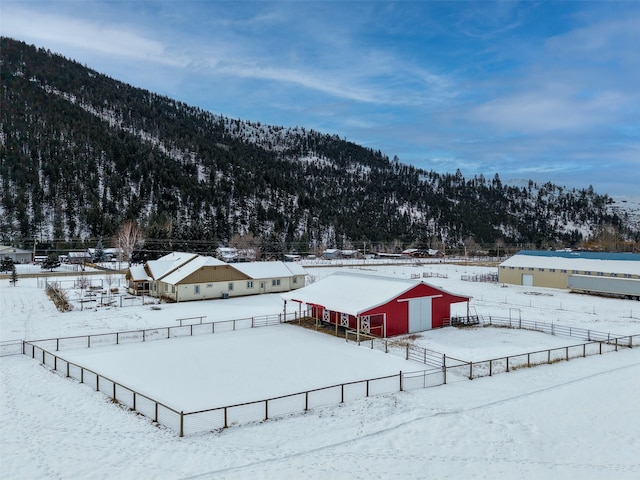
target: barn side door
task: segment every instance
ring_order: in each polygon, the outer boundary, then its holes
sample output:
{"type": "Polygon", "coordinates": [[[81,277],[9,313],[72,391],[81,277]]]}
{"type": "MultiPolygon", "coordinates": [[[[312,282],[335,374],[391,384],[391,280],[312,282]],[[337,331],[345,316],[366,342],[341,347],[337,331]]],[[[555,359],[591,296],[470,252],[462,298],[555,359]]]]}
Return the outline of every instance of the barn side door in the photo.
{"type": "Polygon", "coordinates": [[[413,333],[432,329],[432,300],[431,296],[426,298],[421,298],[411,299],[408,301],[409,305],[409,333],[413,333]]]}

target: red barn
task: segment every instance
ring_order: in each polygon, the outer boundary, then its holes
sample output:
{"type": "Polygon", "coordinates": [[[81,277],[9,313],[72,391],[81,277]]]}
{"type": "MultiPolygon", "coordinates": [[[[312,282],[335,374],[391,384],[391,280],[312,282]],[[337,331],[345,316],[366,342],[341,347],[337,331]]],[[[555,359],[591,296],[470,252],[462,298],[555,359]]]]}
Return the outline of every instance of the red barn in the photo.
{"type": "Polygon", "coordinates": [[[427,330],[442,327],[450,318],[451,304],[463,302],[469,302],[471,297],[451,293],[421,281],[352,273],[338,272],[301,289],[281,295],[287,308],[287,302],[299,303],[299,309],[306,305],[314,317],[325,322],[356,330],[380,337],[388,337],[427,330]]]}

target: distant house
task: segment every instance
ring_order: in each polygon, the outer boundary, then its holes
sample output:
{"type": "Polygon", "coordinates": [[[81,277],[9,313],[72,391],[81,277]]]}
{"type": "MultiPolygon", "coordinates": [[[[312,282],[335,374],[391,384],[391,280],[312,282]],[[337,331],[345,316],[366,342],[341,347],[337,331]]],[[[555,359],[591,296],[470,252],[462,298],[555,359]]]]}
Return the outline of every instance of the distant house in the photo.
{"type": "Polygon", "coordinates": [[[284,292],[304,286],[306,273],[299,265],[280,262],[251,262],[230,264],[213,257],[180,252],[174,252],[156,260],[147,262],[143,267],[131,267],[127,274],[130,294],[141,294],[148,290],[149,295],[175,302],[210,299],[226,298],[267,293],[284,292]]]}
{"type": "Polygon", "coordinates": [[[71,264],[84,264],[89,263],[93,260],[91,254],[87,251],[76,251],[68,253],[68,262],[71,264]]]}
{"type": "Polygon", "coordinates": [[[227,263],[232,263],[238,261],[238,249],[231,247],[218,247],[216,250],[216,257],[220,260],[227,263]]]}
{"type": "Polygon", "coordinates": [[[451,293],[419,280],[411,280],[344,272],[337,272],[302,289],[282,294],[281,298],[285,301],[285,310],[303,309],[310,312],[313,317],[323,322],[381,337],[388,337],[438,328],[448,323],[451,316],[451,305],[455,303],[466,302],[468,316],[468,303],[471,297],[451,293]]]}
{"type": "Polygon", "coordinates": [[[33,258],[33,254],[31,251],[19,249],[14,247],[8,246],[0,245],[0,259],[9,258],[15,263],[28,263],[32,262],[33,258]]]}
{"type": "Polygon", "coordinates": [[[326,249],[322,254],[322,258],[327,259],[357,258],[360,254],[359,250],[343,249],[326,249]]]}
{"type": "Polygon", "coordinates": [[[500,264],[498,271],[498,282],[508,284],[565,289],[569,288],[569,282],[572,277],[582,276],[599,277],[602,284],[613,283],[616,278],[620,278],[640,280],[640,255],[627,253],[574,252],[570,251],[542,251],[522,250],[500,264]]]}

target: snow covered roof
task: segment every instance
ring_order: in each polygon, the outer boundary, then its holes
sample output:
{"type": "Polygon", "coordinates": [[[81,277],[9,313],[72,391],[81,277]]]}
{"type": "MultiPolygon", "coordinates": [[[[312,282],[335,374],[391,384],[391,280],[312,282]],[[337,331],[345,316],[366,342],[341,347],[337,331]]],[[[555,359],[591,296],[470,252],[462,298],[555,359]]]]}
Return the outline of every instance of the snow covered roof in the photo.
{"type": "Polygon", "coordinates": [[[640,275],[640,255],[626,254],[611,255],[610,257],[598,255],[599,254],[585,255],[585,254],[594,252],[554,252],[550,251],[540,252],[540,255],[535,255],[526,250],[511,257],[500,264],[501,267],[546,268],[550,268],[560,270],[574,270],[609,273],[640,275]],[[572,253],[576,255],[569,255],[572,253]]]}
{"type": "Polygon", "coordinates": [[[426,283],[419,280],[413,280],[345,272],[336,272],[315,283],[297,290],[281,294],[281,298],[285,300],[299,302],[311,305],[320,305],[327,309],[356,316],[363,312],[380,305],[384,304],[408,291],[421,283],[426,283]]]}
{"type": "Polygon", "coordinates": [[[33,253],[29,250],[25,250],[17,248],[10,246],[0,245],[0,254],[9,253],[28,254],[33,253]]]}
{"type": "Polygon", "coordinates": [[[226,263],[213,257],[207,256],[196,256],[198,257],[180,266],[167,275],[162,280],[163,282],[172,285],[178,284],[179,282],[199,269],[208,266],[226,266],[226,263]]]}
{"type": "Polygon", "coordinates": [[[177,268],[196,258],[198,255],[193,253],[179,252],[173,252],[158,259],[147,262],[147,266],[152,277],[157,281],[177,268]]]}
{"type": "Polygon", "coordinates": [[[134,265],[129,267],[130,276],[131,281],[147,281],[151,280],[145,269],[143,265],[134,265]]]}
{"type": "Polygon", "coordinates": [[[253,279],[276,278],[280,278],[301,275],[306,275],[306,271],[299,265],[294,263],[287,263],[279,261],[273,261],[269,262],[252,262],[231,264],[232,267],[253,279]]]}

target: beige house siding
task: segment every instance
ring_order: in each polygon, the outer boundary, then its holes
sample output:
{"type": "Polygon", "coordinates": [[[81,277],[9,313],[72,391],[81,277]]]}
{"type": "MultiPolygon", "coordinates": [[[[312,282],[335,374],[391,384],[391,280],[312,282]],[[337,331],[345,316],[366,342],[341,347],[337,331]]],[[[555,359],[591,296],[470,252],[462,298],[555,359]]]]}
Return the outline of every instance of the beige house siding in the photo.
{"type": "Polygon", "coordinates": [[[182,282],[172,290],[173,285],[168,285],[168,292],[165,296],[173,299],[178,302],[187,301],[225,298],[227,295],[229,298],[270,293],[280,293],[303,287],[304,285],[304,277],[299,277],[289,278],[261,279],[250,279],[246,278],[238,280],[232,280],[217,282],[192,283],[182,282]]]}

